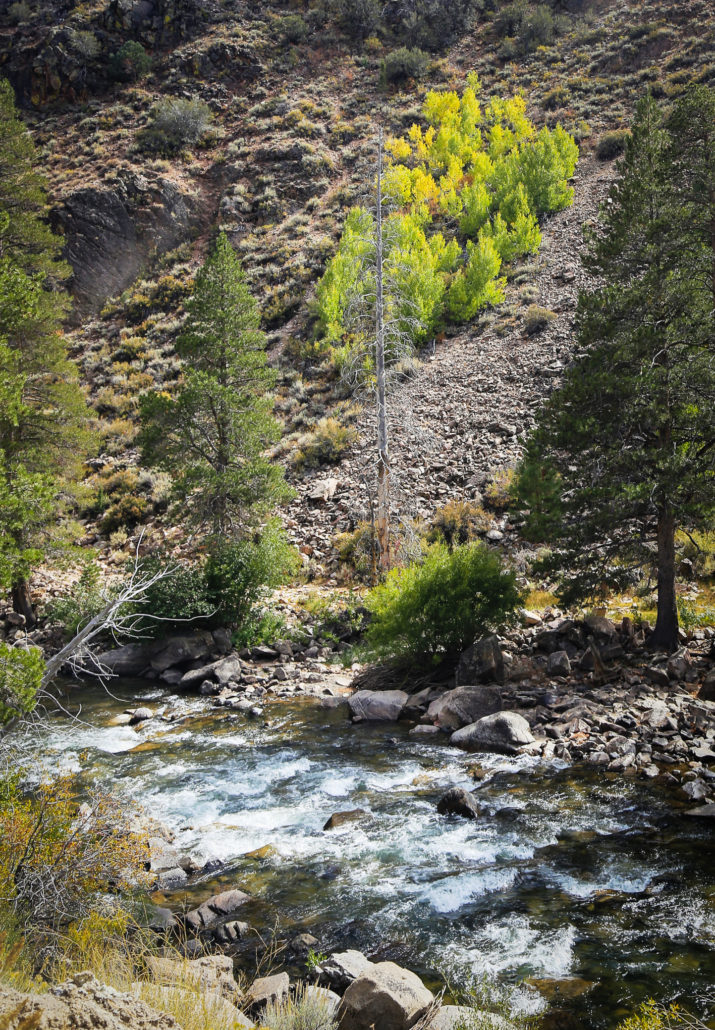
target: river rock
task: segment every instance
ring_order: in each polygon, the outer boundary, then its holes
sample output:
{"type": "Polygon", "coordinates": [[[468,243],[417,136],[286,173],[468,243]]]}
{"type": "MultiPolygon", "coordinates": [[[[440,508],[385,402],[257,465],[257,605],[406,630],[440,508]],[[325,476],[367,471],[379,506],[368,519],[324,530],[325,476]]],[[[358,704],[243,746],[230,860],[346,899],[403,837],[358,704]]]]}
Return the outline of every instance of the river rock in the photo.
{"type": "Polygon", "coordinates": [[[136,725],[143,722],[151,720],[154,717],[154,713],[148,707],[139,707],[132,712],[131,715],[130,725],[136,725]]]}
{"type": "Polygon", "coordinates": [[[233,974],[233,961],[228,955],[207,955],[190,961],[179,961],[159,956],[147,956],[146,963],[154,981],[167,985],[176,984],[193,987],[204,992],[217,994],[230,1000],[238,1000],[239,990],[233,974]]]}
{"type": "Polygon", "coordinates": [[[357,809],[333,813],[326,822],[323,827],[324,831],[332,830],[351,822],[357,821],[368,814],[364,809],[357,809]]]}
{"type": "Polygon", "coordinates": [[[373,966],[364,954],[356,950],[346,950],[348,951],[331,954],[328,959],[321,963],[323,974],[334,988],[339,992],[343,991],[355,980],[373,966]]]}
{"type": "Polygon", "coordinates": [[[547,675],[552,676],[568,676],[571,671],[571,665],[568,653],[564,650],[559,650],[549,654],[547,662],[547,675]]]}
{"type": "Polygon", "coordinates": [[[214,646],[213,636],[210,632],[206,631],[187,635],[172,636],[156,642],[152,649],[150,663],[153,670],[160,673],[167,669],[180,664],[205,658],[210,654],[214,646]]]}
{"type": "Polygon", "coordinates": [[[351,983],[343,996],[337,1014],[339,1030],[409,1030],[428,1009],[434,1000],[433,995],[415,974],[389,961],[375,964],[351,983]]]}
{"type": "Polygon", "coordinates": [[[147,644],[129,643],[113,650],[100,653],[97,658],[102,667],[117,676],[138,677],[145,673],[149,666],[149,657],[147,644]]]}
{"type": "Polygon", "coordinates": [[[425,1030],[469,1030],[473,1028],[477,1030],[515,1030],[514,1024],[498,1014],[485,1011],[478,1011],[467,1006],[446,1005],[439,1008],[425,1030]]]}
{"type": "Polygon", "coordinates": [[[225,891],[213,896],[197,908],[191,911],[184,917],[187,927],[196,933],[206,929],[211,929],[220,923],[226,921],[244,905],[249,899],[249,895],[238,889],[225,891]]]}
{"type": "Polygon", "coordinates": [[[450,739],[451,744],[469,750],[495,751],[510,754],[516,752],[519,747],[535,742],[529,724],[525,718],[517,713],[509,711],[504,711],[487,716],[468,726],[462,728],[453,733],[450,739]]]}
{"type": "Polygon", "coordinates": [[[498,639],[494,634],[482,638],[471,645],[460,657],[455,676],[456,685],[472,685],[489,681],[504,682],[505,677],[503,656],[498,639]]]}
{"type": "Polygon", "coordinates": [[[173,1018],[152,1008],[132,995],[120,992],[99,982],[88,972],[76,974],[71,980],[52,987],[48,993],[26,995],[12,989],[0,986],[0,1026],[5,1030],[59,1030],[85,1030],[92,1028],[111,1030],[182,1030],[173,1018]]]}
{"type": "Polygon", "coordinates": [[[708,803],[708,804],[692,809],[687,810],[685,814],[689,816],[715,819],[715,803],[708,803]]]}
{"type": "Polygon", "coordinates": [[[399,717],[408,700],[408,694],[402,690],[378,691],[360,690],[347,699],[353,721],[357,722],[366,721],[396,721],[399,717]]]}
{"type": "Polygon", "coordinates": [[[454,787],[445,793],[437,805],[437,811],[441,814],[455,815],[469,819],[475,819],[479,817],[479,809],[473,794],[460,787],[454,787]]]}
{"type": "Polygon", "coordinates": [[[450,730],[454,730],[473,723],[484,716],[502,710],[502,697],[499,688],[491,686],[459,686],[445,693],[430,704],[426,715],[439,727],[450,730]]]}
{"type": "Polygon", "coordinates": [[[244,996],[243,1001],[244,1006],[252,1013],[257,1012],[264,1008],[269,1004],[276,1004],[287,998],[290,990],[290,980],[287,973],[283,972],[269,976],[257,978],[252,984],[244,996]]]}

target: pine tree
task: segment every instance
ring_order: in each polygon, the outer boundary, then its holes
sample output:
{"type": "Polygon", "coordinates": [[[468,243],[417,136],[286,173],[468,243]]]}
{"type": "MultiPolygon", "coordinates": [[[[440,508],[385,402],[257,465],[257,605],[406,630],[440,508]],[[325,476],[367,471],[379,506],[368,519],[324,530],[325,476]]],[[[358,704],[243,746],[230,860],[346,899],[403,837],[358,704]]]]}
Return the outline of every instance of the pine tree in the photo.
{"type": "Polygon", "coordinates": [[[713,276],[715,207],[715,92],[696,87],[679,102],[666,124],[652,98],[640,101],[626,153],[599,228],[591,234],[585,264],[599,285],[580,295],[577,319],[578,344],[585,350],[543,410],[520,478],[521,494],[534,507],[530,518],[546,524],[555,549],[548,565],[562,570],[562,595],[567,602],[627,586],[644,567],[656,567],[658,591],[657,620],[650,645],[672,651],[678,644],[675,537],[677,528],[711,523],[715,509],[715,344],[713,276]],[[536,460],[559,478],[560,498],[542,489],[540,503],[528,483],[536,460]]]}
{"type": "Polygon", "coordinates": [[[87,408],[59,326],[70,302],[61,285],[70,271],[60,258],[62,239],[53,234],[45,221],[46,199],[43,181],[34,168],[37,161],[32,141],[17,115],[9,84],[0,80],[0,529],[0,585],[12,590],[14,607],[32,624],[34,619],[29,589],[30,574],[57,535],[68,481],[74,476],[91,441],[87,420],[87,408]]]}
{"type": "Polygon", "coordinates": [[[164,394],[147,394],[142,404],[144,460],[159,464],[174,475],[177,492],[183,499],[190,522],[221,540],[239,536],[289,493],[282,471],[266,457],[266,447],[280,438],[280,424],[273,414],[273,401],[269,393],[275,382],[275,372],[267,366],[264,334],[260,331],[258,308],[248,288],[242,268],[225,234],[220,235],[196,278],[193,296],[188,305],[188,318],[175,348],[186,364],[182,383],[174,398],[164,394]]]}

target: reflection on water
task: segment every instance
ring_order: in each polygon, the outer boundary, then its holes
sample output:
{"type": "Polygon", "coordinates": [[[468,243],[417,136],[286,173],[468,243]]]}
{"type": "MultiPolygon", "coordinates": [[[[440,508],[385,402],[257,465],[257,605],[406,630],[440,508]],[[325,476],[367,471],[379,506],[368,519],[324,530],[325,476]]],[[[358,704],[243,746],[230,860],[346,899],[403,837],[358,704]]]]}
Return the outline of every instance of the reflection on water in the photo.
{"type": "MultiPolygon", "coordinates": [[[[247,888],[256,898],[250,917],[264,931],[278,922],[285,934],[309,930],[319,938],[322,950],[349,946],[395,958],[431,980],[445,974],[454,982],[472,973],[496,975],[506,982],[565,980],[541,988],[566,1000],[580,1026],[610,1026],[646,996],[675,1000],[705,1014],[715,981],[715,841],[712,825],[683,817],[650,784],[538,765],[534,759],[466,755],[443,744],[411,741],[404,726],[349,726],[343,710],[328,711],[308,702],[268,705],[269,725],[208,707],[205,701],[124,684],[114,691],[180,716],[174,723],[156,719],[136,729],[111,724],[124,705],[101,694],[83,694],[82,723],[55,718],[41,732],[40,748],[60,752],[62,763],[103,779],[142,803],[176,832],[178,845],[204,860],[219,859],[231,867],[219,879],[247,888]],[[482,811],[480,819],[468,822],[437,815],[436,800],[452,784],[476,789],[482,811]],[[321,827],[334,811],[363,808],[368,816],[325,834],[321,827]],[[269,856],[259,861],[241,856],[270,844],[269,856]],[[477,762],[485,776],[476,782],[469,771],[477,762]]],[[[533,1005],[533,994],[521,992],[523,1004],[533,1005]]],[[[195,887],[205,894],[212,884],[195,887]]]]}

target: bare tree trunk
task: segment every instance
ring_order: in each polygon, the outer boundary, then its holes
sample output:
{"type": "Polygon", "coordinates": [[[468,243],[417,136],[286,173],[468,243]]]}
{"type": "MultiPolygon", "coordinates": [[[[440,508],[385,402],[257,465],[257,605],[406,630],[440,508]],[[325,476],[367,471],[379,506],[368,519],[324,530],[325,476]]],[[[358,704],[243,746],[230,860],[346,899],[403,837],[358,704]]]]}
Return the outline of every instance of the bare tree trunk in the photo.
{"type": "Polygon", "coordinates": [[[665,505],[659,516],[657,535],[658,587],[657,618],[655,629],[649,641],[651,648],[672,652],[678,648],[678,616],[675,586],[675,517],[669,505],[665,505]]]}
{"type": "Polygon", "coordinates": [[[24,579],[13,585],[12,590],[12,596],[13,610],[17,613],[25,617],[27,628],[33,628],[36,624],[36,617],[31,599],[28,579],[24,579]]]}
{"type": "Polygon", "coordinates": [[[382,185],[383,139],[382,127],[379,129],[376,205],[376,348],[377,404],[378,461],[377,516],[376,522],[378,543],[380,551],[380,565],[383,570],[390,568],[389,499],[389,457],[388,446],[385,377],[385,344],[383,276],[382,185]]]}

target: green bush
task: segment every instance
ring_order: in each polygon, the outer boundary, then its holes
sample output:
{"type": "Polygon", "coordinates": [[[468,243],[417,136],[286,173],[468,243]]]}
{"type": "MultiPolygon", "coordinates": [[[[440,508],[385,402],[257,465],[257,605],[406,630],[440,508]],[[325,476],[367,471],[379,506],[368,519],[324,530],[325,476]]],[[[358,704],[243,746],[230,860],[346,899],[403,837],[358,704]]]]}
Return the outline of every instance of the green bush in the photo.
{"type": "Polygon", "coordinates": [[[139,134],[138,142],[142,148],[168,154],[176,153],[184,147],[198,143],[207,132],[212,118],[211,110],[204,101],[197,99],[167,98],[160,101],[152,108],[150,124],[139,134]]]}
{"type": "Polygon", "coordinates": [[[619,129],[605,133],[599,140],[595,149],[596,156],[601,160],[611,160],[622,154],[625,150],[626,142],[630,135],[630,130],[626,129],[619,129]]]}
{"type": "Polygon", "coordinates": [[[377,537],[374,527],[368,522],[362,520],[353,531],[340,533],[333,539],[339,562],[355,572],[360,579],[368,583],[372,580],[374,567],[376,568],[379,551],[377,537]]]}
{"type": "Polygon", "coordinates": [[[428,55],[418,48],[409,49],[404,46],[387,55],[381,68],[385,83],[396,84],[404,83],[412,79],[420,79],[426,75],[429,62],[428,55]]]}
{"type": "Polygon", "coordinates": [[[528,308],[525,315],[525,327],[527,334],[532,335],[542,331],[557,317],[554,312],[536,304],[532,304],[528,308]]]}
{"type": "Polygon", "coordinates": [[[451,500],[436,512],[433,518],[427,538],[431,542],[443,542],[451,549],[456,546],[467,544],[475,540],[489,528],[491,520],[483,508],[471,502],[451,500]]]}
{"type": "Polygon", "coordinates": [[[302,16],[298,14],[289,14],[280,19],[279,24],[279,28],[280,34],[284,41],[293,44],[302,42],[306,37],[308,33],[308,27],[302,16]]]}
{"type": "Polygon", "coordinates": [[[293,462],[297,468],[314,467],[324,464],[336,464],[356,440],[357,435],[354,429],[342,425],[336,418],[328,417],[320,420],[312,432],[301,437],[298,441],[298,447],[293,456],[293,462]]]}
{"type": "Polygon", "coordinates": [[[112,77],[119,81],[128,82],[136,82],[145,77],[151,69],[151,59],[142,44],[136,41],[131,40],[124,43],[114,55],[111,62],[110,70],[112,77]]]}
{"type": "Polygon", "coordinates": [[[459,654],[481,634],[512,618],[521,599],[513,572],[505,570],[499,556],[482,545],[475,543],[449,550],[446,545],[436,544],[429,549],[422,564],[394,570],[370,594],[366,604],[373,617],[365,638],[368,651],[378,657],[404,660],[412,663],[459,654]]]}
{"type": "Polygon", "coordinates": [[[553,41],[556,31],[555,21],[550,9],[545,4],[539,4],[534,11],[527,14],[523,19],[519,28],[518,39],[524,53],[528,53],[541,45],[547,45],[553,41]]]}
{"type": "MultiPolygon", "coordinates": [[[[142,610],[152,615],[150,630],[164,632],[169,625],[195,620],[205,626],[247,627],[260,624],[260,614],[254,610],[267,588],[276,587],[297,569],[299,562],[295,550],[288,542],[282,530],[274,523],[269,523],[257,537],[230,542],[225,542],[211,550],[203,562],[180,566],[177,570],[152,586],[142,604],[142,610]]],[[[145,563],[144,570],[151,573],[175,567],[176,563],[164,557],[159,557],[145,563]]]]}
{"type": "Polygon", "coordinates": [[[44,671],[44,662],[41,651],[37,648],[14,647],[0,642],[0,727],[13,718],[29,713],[33,709],[44,671]]]}

